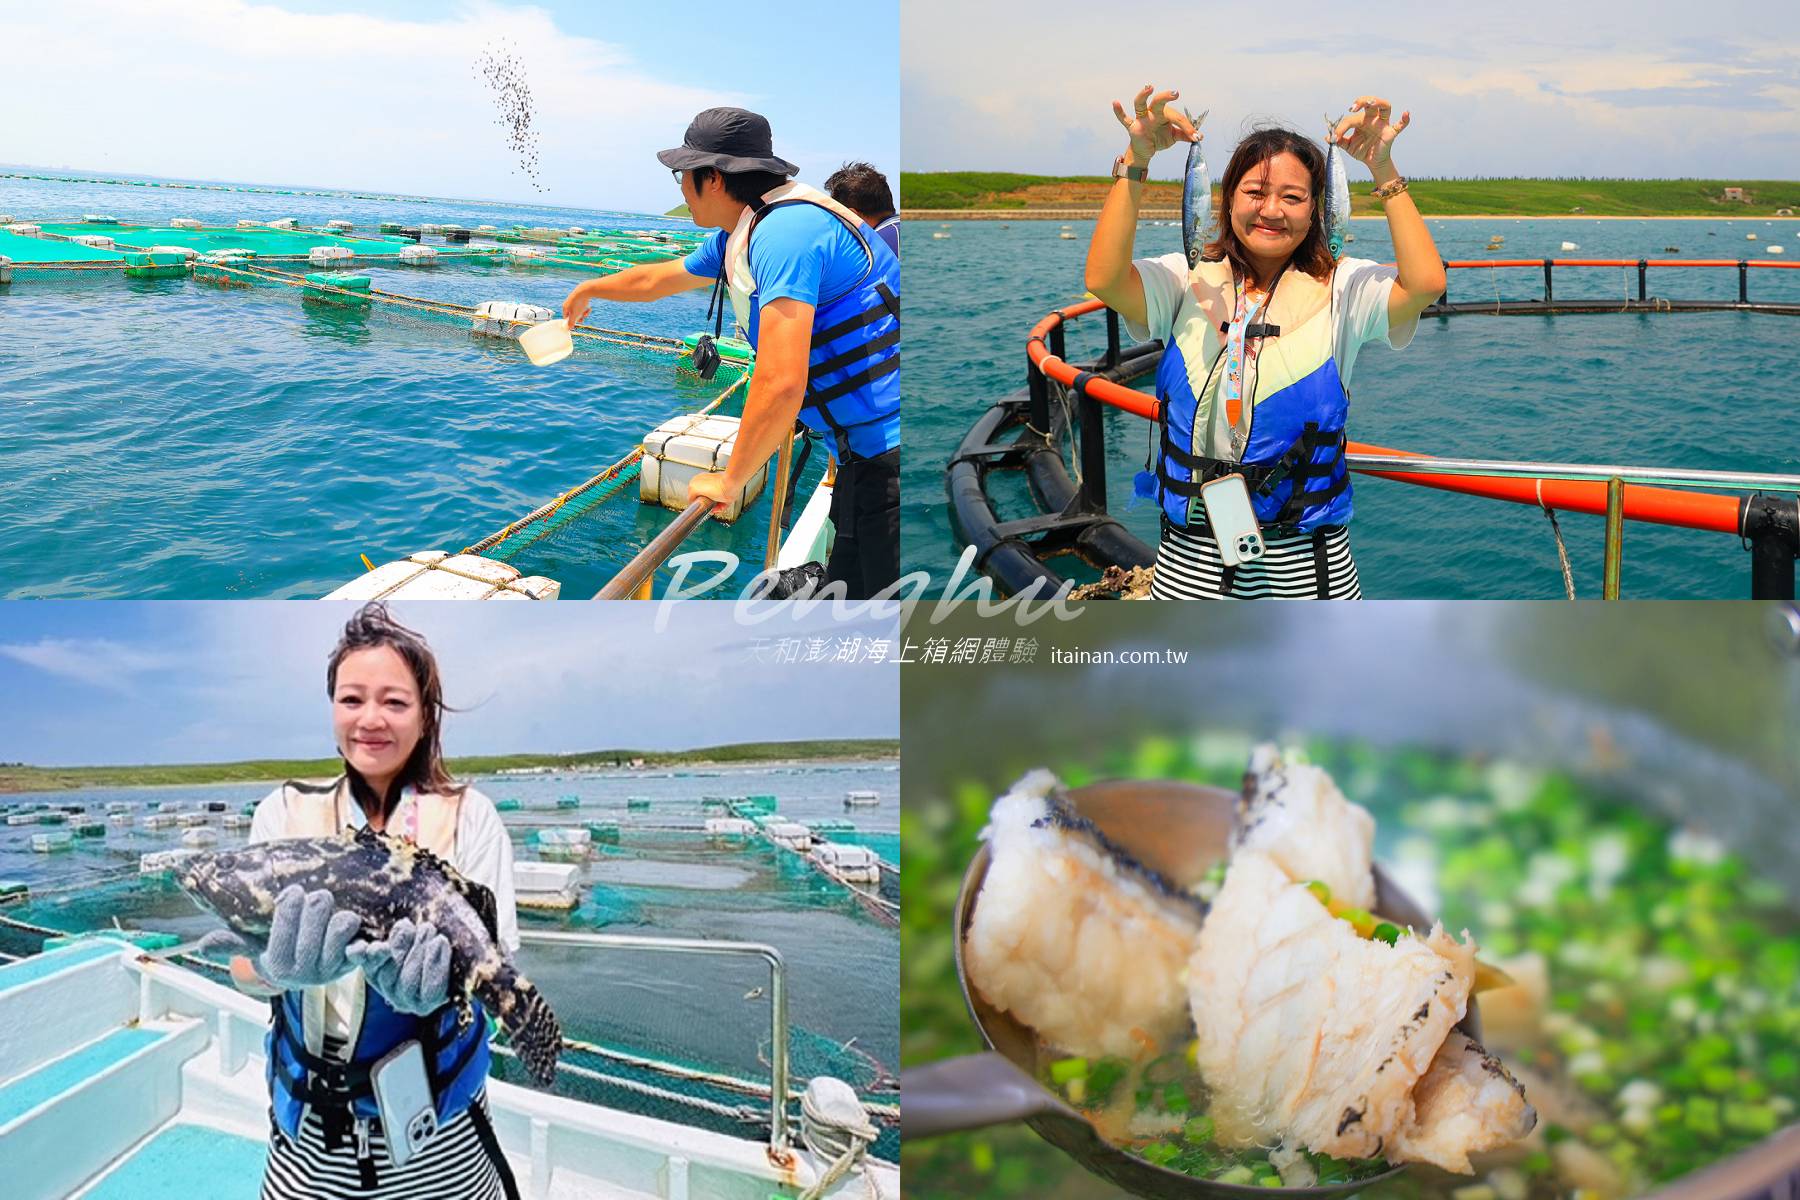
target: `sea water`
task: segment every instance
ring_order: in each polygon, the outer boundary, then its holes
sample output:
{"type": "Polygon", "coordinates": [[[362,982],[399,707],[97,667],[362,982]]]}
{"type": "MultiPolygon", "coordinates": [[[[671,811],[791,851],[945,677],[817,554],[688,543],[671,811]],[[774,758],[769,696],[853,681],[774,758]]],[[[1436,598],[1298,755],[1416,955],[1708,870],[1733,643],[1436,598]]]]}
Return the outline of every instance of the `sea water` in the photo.
{"type": "MultiPolygon", "coordinates": [[[[1348,432],[1353,440],[1441,456],[1800,473],[1800,438],[1793,429],[1794,380],[1800,377],[1800,317],[1727,313],[1427,318],[1403,353],[1368,345],[1356,359],[1348,432]]],[[[903,259],[908,302],[903,529],[906,570],[928,570],[942,586],[963,547],[954,538],[944,487],[944,467],[962,436],[992,401],[1024,387],[1025,334],[1048,311],[1083,299],[1082,269],[1093,221],[1068,222],[1070,241],[1056,221],[909,223],[903,259]]],[[[1552,529],[1538,509],[1357,476],[1351,541],[1365,594],[1373,597],[1544,598],[1564,595],[1552,529]]],[[[1429,220],[1440,255],[1446,259],[1667,258],[1791,260],[1800,255],[1800,221],[1539,219],[1429,220]],[[1496,233],[1507,239],[1500,251],[1485,250],[1496,233]]],[[[1729,535],[1630,523],[1623,539],[1623,596],[1747,598],[1750,555],[1729,535]]],[[[1153,548],[1159,532],[1154,503],[1131,504],[1131,476],[1144,466],[1151,429],[1137,417],[1107,409],[1109,508],[1153,548]]],[[[1541,268],[1450,271],[1452,301],[1542,298],[1541,268]]],[[[1603,517],[1559,513],[1579,596],[1598,596],[1602,575],[1603,517]]],[[[1736,300],[1736,269],[1651,269],[1651,296],[1736,300]]],[[[1636,298],[1636,268],[1559,268],[1553,279],[1557,297],[1636,298]]],[[[1750,270],[1750,298],[1800,303],[1800,270],[1750,270]]],[[[1385,220],[1357,219],[1346,255],[1392,261],[1385,220]]],[[[1104,350],[1104,313],[1095,313],[1070,326],[1069,358],[1085,362],[1104,350]]],[[[1033,513],[1021,474],[990,478],[1003,520],[1033,513]]],[[[1143,222],[1136,237],[1138,256],[1180,251],[1178,224],[1143,222]]],[[[1084,580],[1094,573],[1063,557],[1054,566],[1084,580]]]]}
{"type": "MultiPolygon", "coordinates": [[[[323,595],[375,565],[423,550],[459,551],[620,460],[666,418],[701,408],[727,385],[676,375],[674,356],[590,344],[558,367],[534,369],[515,342],[472,335],[463,323],[308,306],[284,288],[227,289],[189,279],[132,280],[110,273],[19,275],[0,294],[0,598],[305,598],[323,595]]],[[[304,227],[342,217],[367,232],[383,221],[694,231],[692,222],[632,213],[444,200],[295,195],[0,179],[0,212],[37,222],[101,211],[129,223],[192,217],[214,225],[295,216],[304,227]]],[[[524,572],[559,579],[566,598],[588,598],[675,515],[638,502],[635,480],[596,511],[512,559],[524,572]]],[[[472,306],[490,298],[560,307],[582,270],[443,261],[431,268],[357,267],[379,289],[472,306]]],[[[587,324],[675,338],[712,328],[704,289],[645,305],[594,304],[587,324]]],[[[762,565],[768,534],[768,493],[737,525],[703,524],[682,549],[731,551],[742,561],[727,596],[735,596],[762,565]]],[[[802,475],[799,503],[824,469],[821,449],[802,475]]]]}

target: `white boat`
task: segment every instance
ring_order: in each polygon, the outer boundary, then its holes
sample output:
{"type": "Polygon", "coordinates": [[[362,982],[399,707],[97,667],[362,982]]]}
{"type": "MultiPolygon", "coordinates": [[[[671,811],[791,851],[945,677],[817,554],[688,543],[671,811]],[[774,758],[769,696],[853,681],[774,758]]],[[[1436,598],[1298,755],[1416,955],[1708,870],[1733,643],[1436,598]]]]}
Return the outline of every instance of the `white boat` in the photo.
{"type": "Polygon", "coordinates": [[[863,807],[878,806],[881,802],[878,792],[871,790],[851,790],[846,792],[843,803],[847,807],[863,807]]]}
{"type": "Polygon", "coordinates": [[[192,848],[201,849],[217,845],[220,839],[220,834],[218,830],[211,828],[201,827],[187,830],[182,836],[182,842],[184,846],[192,848]]]}
{"type": "MultiPolygon", "coordinates": [[[[96,938],[0,967],[0,1173],[13,1200],[55,1200],[146,1195],[213,1196],[228,1177],[252,1193],[266,1158],[268,1097],[262,1048],[269,1007],[193,971],[96,938]]],[[[830,1165],[808,1148],[790,1149],[615,1110],[492,1080],[488,1090],[494,1128],[521,1190],[528,1200],[760,1200],[813,1186],[830,1165]]],[[[893,1165],[867,1159],[824,1191],[832,1200],[898,1199],[900,1175],[893,1165]]]]}

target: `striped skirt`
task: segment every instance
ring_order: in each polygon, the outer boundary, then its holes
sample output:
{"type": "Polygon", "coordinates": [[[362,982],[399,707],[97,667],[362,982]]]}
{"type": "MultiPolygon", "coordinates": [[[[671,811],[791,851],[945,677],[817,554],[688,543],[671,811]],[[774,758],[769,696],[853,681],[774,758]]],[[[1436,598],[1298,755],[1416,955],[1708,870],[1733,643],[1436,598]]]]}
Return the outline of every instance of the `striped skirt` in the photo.
{"type": "MultiPolygon", "coordinates": [[[[378,1186],[370,1191],[362,1188],[354,1150],[348,1145],[336,1151],[327,1148],[322,1121],[310,1107],[305,1112],[297,1141],[278,1131],[273,1134],[260,1200],[465,1200],[501,1200],[504,1191],[498,1174],[479,1137],[468,1109],[451,1120],[401,1169],[388,1161],[385,1136],[377,1122],[371,1136],[371,1152],[377,1168],[378,1186]]],[[[487,1106],[485,1091],[475,1101],[485,1110],[487,1106]]]]}
{"type": "Polygon", "coordinates": [[[1361,599],[1362,593],[1344,525],[1284,536],[1265,535],[1265,555],[1260,559],[1228,569],[1220,558],[1216,541],[1207,532],[1185,530],[1164,521],[1152,582],[1150,599],[1361,599]]]}

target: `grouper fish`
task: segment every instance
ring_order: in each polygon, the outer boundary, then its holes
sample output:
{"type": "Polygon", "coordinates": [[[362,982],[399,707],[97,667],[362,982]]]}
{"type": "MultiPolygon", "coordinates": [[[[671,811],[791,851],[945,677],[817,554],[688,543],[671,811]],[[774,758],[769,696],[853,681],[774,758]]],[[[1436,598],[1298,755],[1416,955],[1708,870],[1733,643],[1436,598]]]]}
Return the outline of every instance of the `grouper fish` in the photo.
{"type": "Polygon", "coordinates": [[[188,860],[177,874],[180,886],[258,951],[265,949],[276,899],[290,885],[330,891],[338,908],[356,913],[363,922],[358,938],[383,941],[398,920],[430,921],[451,945],[449,995],[464,1027],[472,1017],[471,998],[479,999],[500,1021],[525,1067],[540,1086],[549,1086],[562,1045],[560,1025],[541,993],[517,970],[499,941],[496,901],[491,890],[465,879],[443,859],[410,843],[364,827],[337,837],[285,839],[200,855],[188,860]]]}

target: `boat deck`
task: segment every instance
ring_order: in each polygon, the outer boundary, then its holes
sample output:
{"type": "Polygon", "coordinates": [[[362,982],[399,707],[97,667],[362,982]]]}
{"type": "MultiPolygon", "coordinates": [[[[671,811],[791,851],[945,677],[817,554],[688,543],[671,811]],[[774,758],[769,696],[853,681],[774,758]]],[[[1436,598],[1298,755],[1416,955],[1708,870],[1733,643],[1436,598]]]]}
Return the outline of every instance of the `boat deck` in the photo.
{"type": "Polygon", "coordinates": [[[103,1176],[76,1194],[82,1200],[256,1200],[267,1158],[267,1143],[206,1126],[177,1122],[155,1133],[103,1176]]]}

